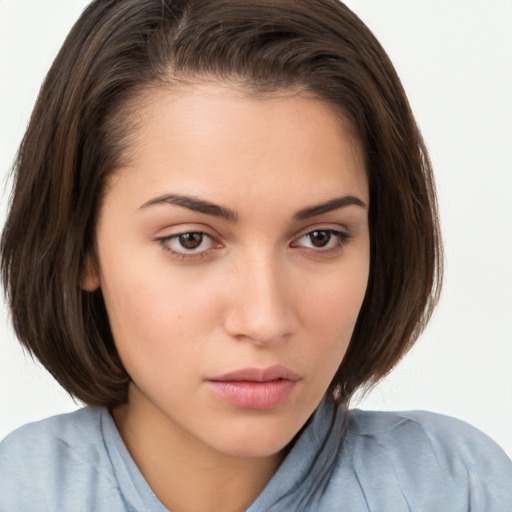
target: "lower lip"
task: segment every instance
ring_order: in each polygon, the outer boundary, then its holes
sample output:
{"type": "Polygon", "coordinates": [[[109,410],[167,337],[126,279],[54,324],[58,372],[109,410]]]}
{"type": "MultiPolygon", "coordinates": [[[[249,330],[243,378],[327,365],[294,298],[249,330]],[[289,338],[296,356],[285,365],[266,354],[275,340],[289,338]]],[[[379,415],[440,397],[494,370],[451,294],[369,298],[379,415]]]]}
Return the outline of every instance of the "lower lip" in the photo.
{"type": "Polygon", "coordinates": [[[241,408],[258,410],[271,409],[276,407],[283,403],[291,394],[297,381],[286,379],[279,379],[265,382],[241,381],[208,381],[209,385],[214,392],[224,399],[237,407],[241,408]]]}

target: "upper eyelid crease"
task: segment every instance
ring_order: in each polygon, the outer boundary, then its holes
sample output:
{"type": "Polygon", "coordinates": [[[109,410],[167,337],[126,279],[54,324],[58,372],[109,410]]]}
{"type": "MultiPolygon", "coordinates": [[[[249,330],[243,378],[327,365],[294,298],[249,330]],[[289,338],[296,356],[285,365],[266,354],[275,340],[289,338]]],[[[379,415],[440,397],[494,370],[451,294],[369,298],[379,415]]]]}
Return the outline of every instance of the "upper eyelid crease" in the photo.
{"type": "MultiPolygon", "coordinates": [[[[178,194],[166,194],[150,200],[143,204],[140,208],[141,209],[160,204],[170,204],[186,208],[190,210],[209,215],[222,218],[234,223],[238,221],[238,213],[231,209],[195,197],[178,194]]],[[[293,216],[294,221],[299,221],[303,220],[353,205],[366,209],[366,205],[360,198],[350,195],[346,195],[326,201],[326,202],[299,210],[293,216]]]]}

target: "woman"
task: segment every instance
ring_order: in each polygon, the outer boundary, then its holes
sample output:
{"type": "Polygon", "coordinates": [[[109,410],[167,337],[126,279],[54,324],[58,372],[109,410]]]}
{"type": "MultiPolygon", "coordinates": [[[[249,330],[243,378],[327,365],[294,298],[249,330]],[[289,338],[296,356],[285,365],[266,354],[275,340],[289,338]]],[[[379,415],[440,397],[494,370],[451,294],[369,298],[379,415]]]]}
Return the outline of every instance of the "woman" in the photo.
{"type": "Polygon", "coordinates": [[[68,391],[90,407],[24,427],[7,438],[0,447],[1,510],[411,510],[506,510],[511,503],[511,462],[491,441],[465,424],[427,413],[366,413],[347,409],[353,392],[386,376],[415,341],[437,302],[441,277],[441,251],[433,182],[428,156],[399,81],[384,51],[361,21],[342,4],[333,0],[295,2],[99,0],[92,3],[72,30],[47,77],[19,154],[14,194],[2,241],[2,271],[18,337],[68,391]]]}

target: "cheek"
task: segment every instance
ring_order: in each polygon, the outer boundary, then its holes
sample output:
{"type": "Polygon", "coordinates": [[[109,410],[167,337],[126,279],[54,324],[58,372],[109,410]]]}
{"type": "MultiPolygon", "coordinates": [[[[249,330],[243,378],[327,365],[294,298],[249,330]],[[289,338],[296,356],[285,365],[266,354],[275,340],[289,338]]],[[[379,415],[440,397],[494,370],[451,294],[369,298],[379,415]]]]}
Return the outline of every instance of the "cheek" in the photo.
{"type": "Polygon", "coordinates": [[[332,267],[328,275],[316,276],[316,279],[308,279],[301,284],[308,287],[302,290],[300,307],[302,331],[293,349],[298,365],[306,365],[309,376],[307,389],[303,392],[309,397],[310,403],[316,404],[325,393],[333,379],[347,351],[366,291],[368,272],[364,258],[358,264],[348,266],[341,265],[336,269],[332,267]]]}
{"type": "Polygon", "coordinates": [[[308,293],[304,295],[303,310],[307,312],[310,323],[314,324],[319,334],[323,334],[326,340],[341,339],[349,341],[354,327],[366,292],[368,277],[368,266],[364,257],[358,262],[347,269],[346,267],[330,273],[323,279],[311,284],[308,293]]]}
{"type": "Polygon", "coordinates": [[[211,329],[218,315],[215,310],[219,302],[215,298],[215,287],[204,279],[201,287],[182,273],[173,272],[156,265],[124,266],[118,259],[118,265],[114,268],[105,269],[102,278],[102,289],[114,340],[121,357],[126,366],[130,366],[129,360],[141,361],[145,358],[174,358],[179,354],[183,355],[189,350],[200,348],[205,341],[207,331],[211,329]]]}
{"type": "Polygon", "coordinates": [[[359,259],[355,259],[350,265],[342,265],[337,269],[332,269],[329,275],[315,281],[315,285],[311,284],[308,293],[304,295],[303,311],[307,311],[308,332],[307,341],[303,347],[303,353],[307,355],[316,369],[322,368],[322,371],[314,371],[318,378],[318,388],[324,393],[339,367],[347,351],[366,291],[369,267],[369,259],[365,251],[359,259]]]}

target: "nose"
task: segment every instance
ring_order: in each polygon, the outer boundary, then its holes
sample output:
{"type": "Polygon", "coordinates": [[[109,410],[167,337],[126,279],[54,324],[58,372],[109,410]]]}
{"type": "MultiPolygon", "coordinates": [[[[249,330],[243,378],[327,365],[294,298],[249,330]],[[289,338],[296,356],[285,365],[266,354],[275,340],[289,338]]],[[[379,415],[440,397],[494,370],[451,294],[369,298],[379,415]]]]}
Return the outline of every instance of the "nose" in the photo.
{"type": "Polygon", "coordinates": [[[286,269],[286,265],[277,255],[258,253],[253,251],[248,255],[238,260],[232,269],[228,305],[225,317],[225,329],[230,335],[239,339],[246,339],[258,345],[265,345],[283,341],[296,331],[299,323],[293,290],[292,274],[286,269]]]}

